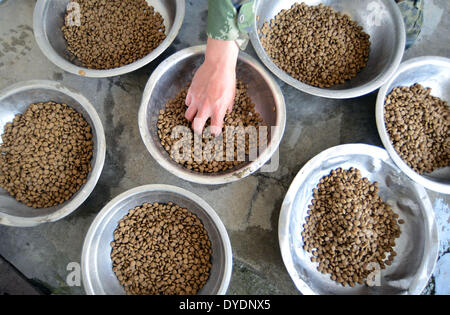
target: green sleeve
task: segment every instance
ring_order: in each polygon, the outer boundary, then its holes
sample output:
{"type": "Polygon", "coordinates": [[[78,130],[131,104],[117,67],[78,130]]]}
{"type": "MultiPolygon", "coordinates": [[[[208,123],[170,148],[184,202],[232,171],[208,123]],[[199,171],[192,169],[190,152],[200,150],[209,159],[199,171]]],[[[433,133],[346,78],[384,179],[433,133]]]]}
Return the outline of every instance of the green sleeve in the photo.
{"type": "Polygon", "coordinates": [[[244,42],[248,40],[248,33],[254,21],[254,0],[235,1],[229,0],[208,0],[208,13],[207,36],[214,39],[223,40],[232,40],[244,42]]]}
{"type": "Polygon", "coordinates": [[[423,22],[423,14],[424,0],[396,0],[401,11],[404,19],[405,25],[406,30],[407,40],[406,46],[408,47],[412,45],[415,41],[419,34],[421,30],[423,22]]]}

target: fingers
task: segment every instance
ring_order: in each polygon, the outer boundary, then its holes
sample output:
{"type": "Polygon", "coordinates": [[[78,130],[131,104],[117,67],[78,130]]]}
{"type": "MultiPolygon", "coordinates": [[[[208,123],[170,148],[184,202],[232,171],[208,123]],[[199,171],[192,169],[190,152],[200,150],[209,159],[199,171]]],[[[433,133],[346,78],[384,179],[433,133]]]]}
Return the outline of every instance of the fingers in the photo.
{"type": "Polygon", "coordinates": [[[209,104],[204,103],[202,106],[198,106],[194,101],[188,108],[185,114],[186,119],[192,122],[192,128],[196,134],[202,134],[206,123],[209,118],[211,118],[211,135],[218,136],[222,131],[224,119],[227,110],[230,106],[220,106],[212,108],[209,104]]]}
{"type": "Polygon", "coordinates": [[[229,103],[227,107],[227,110],[231,112],[234,104],[234,102],[236,95],[236,91],[237,90],[233,89],[233,95],[230,102],[229,103]]]}
{"type": "Polygon", "coordinates": [[[197,113],[198,109],[198,106],[192,103],[191,103],[189,107],[187,109],[185,113],[185,117],[188,121],[192,122],[197,113]]]}
{"type": "Polygon", "coordinates": [[[202,133],[207,120],[210,117],[200,116],[195,117],[192,124],[192,127],[195,133],[201,135],[202,133]]]}
{"type": "Polygon", "coordinates": [[[192,123],[192,128],[196,134],[202,134],[206,123],[210,117],[211,119],[211,126],[210,131],[213,136],[217,136],[221,134],[225,115],[227,110],[231,111],[234,103],[235,90],[233,88],[233,94],[230,101],[222,102],[226,100],[223,98],[213,105],[208,99],[196,98],[194,92],[193,94],[189,88],[185,102],[188,107],[185,113],[185,118],[192,123]]]}
{"type": "Polygon", "coordinates": [[[192,100],[192,95],[190,87],[189,90],[188,90],[185,102],[186,106],[188,106],[188,108],[191,104],[192,100]]]}
{"type": "Polygon", "coordinates": [[[228,105],[227,109],[230,113],[231,112],[234,104],[234,102],[232,102],[228,105]]]}
{"type": "Polygon", "coordinates": [[[185,113],[185,117],[188,121],[192,121],[197,112],[197,107],[195,106],[191,106],[192,102],[192,97],[191,88],[189,88],[186,98],[185,103],[188,108],[185,113]]]}
{"type": "Polygon", "coordinates": [[[211,134],[216,137],[221,134],[223,126],[224,119],[226,112],[226,111],[229,106],[222,106],[218,111],[214,112],[211,118],[211,128],[210,126],[211,134]]]}
{"type": "Polygon", "coordinates": [[[211,118],[211,120],[215,122],[214,123],[212,122],[210,128],[211,134],[215,137],[216,137],[221,134],[223,126],[223,118],[221,119],[216,117],[215,119],[211,118]]]}
{"type": "Polygon", "coordinates": [[[207,120],[211,117],[211,105],[205,102],[200,106],[199,107],[197,114],[194,119],[192,125],[194,132],[198,134],[202,134],[205,125],[207,120]]]}

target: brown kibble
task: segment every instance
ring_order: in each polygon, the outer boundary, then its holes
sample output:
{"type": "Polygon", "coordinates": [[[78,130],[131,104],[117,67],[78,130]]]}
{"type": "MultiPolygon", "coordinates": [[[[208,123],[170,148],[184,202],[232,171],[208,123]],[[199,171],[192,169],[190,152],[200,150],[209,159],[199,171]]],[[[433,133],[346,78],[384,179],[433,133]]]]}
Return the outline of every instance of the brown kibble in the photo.
{"type": "Polygon", "coordinates": [[[439,168],[450,166],[450,143],[449,138],[450,114],[450,110],[447,102],[431,95],[431,89],[426,89],[418,83],[408,87],[406,86],[394,88],[390,94],[385,98],[384,117],[387,131],[394,148],[401,158],[415,171],[420,174],[430,173],[439,168]]]}
{"type": "MultiPolygon", "coordinates": [[[[164,21],[160,13],[156,12],[153,6],[149,6],[146,0],[110,0],[106,1],[88,0],[75,0],[80,6],[80,12],[82,12],[81,25],[71,25],[69,16],[70,12],[66,12],[66,23],[61,29],[67,42],[68,58],[80,62],[84,66],[90,69],[111,69],[129,64],[144,57],[154,50],[165,38],[165,30],[164,21]]],[[[80,75],[85,75],[84,71],[80,70],[80,75]]]]}
{"type": "Polygon", "coordinates": [[[93,148],[91,128],[82,115],[69,106],[52,102],[31,104],[23,113],[15,116],[12,123],[6,125],[2,137],[3,142],[0,146],[0,185],[19,201],[31,207],[38,208],[45,208],[58,205],[71,198],[73,194],[77,192],[86,181],[91,168],[91,160],[93,153],[93,148]]]}
{"type": "Polygon", "coordinates": [[[307,84],[323,88],[327,88],[337,84],[341,84],[354,77],[365,67],[369,57],[370,47],[369,35],[363,32],[360,26],[329,6],[322,5],[310,6],[303,3],[295,3],[289,10],[281,10],[270,22],[265,22],[259,32],[261,43],[266,52],[279,67],[291,76],[307,84]]]}
{"type": "Polygon", "coordinates": [[[128,214],[121,219],[114,233],[114,240],[111,244],[111,259],[113,263],[113,270],[127,294],[139,295],[154,294],[159,295],[188,294],[196,294],[206,283],[210,275],[212,249],[207,232],[199,218],[188,210],[175,205],[171,202],[166,204],[156,203],[147,203],[129,210],[128,214]]]}
{"type": "Polygon", "coordinates": [[[302,234],[304,245],[304,250],[312,254],[311,261],[319,264],[318,271],[332,275],[331,279],[345,286],[348,285],[352,286],[363,283],[372,270],[366,267],[371,263],[377,263],[382,269],[391,264],[396,254],[393,248],[396,239],[401,233],[396,219],[397,215],[392,211],[392,207],[382,201],[378,194],[378,183],[371,183],[367,178],[363,178],[359,170],[354,168],[347,170],[339,168],[330,172],[330,174],[321,178],[317,187],[312,190],[313,200],[309,206],[302,234]],[[391,254],[386,262],[383,261],[389,251],[391,254]]]}
{"type": "MultiPolygon", "coordinates": [[[[201,136],[194,134],[191,128],[191,124],[185,117],[186,106],[185,101],[189,85],[178,93],[175,97],[166,103],[164,109],[159,110],[158,120],[156,124],[158,129],[158,135],[163,146],[173,160],[191,171],[205,173],[217,173],[226,171],[234,168],[244,162],[239,159],[238,153],[241,148],[244,154],[243,159],[247,159],[250,153],[250,149],[251,145],[256,147],[257,143],[250,142],[250,137],[244,135],[245,129],[246,128],[254,125],[256,133],[255,137],[258,138],[258,128],[266,125],[261,116],[256,112],[255,107],[247,93],[248,86],[238,79],[236,85],[236,95],[232,111],[226,113],[224,120],[224,126],[220,137],[215,138],[211,135],[207,135],[206,132],[201,136]],[[234,127],[235,135],[233,141],[229,143],[233,146],[233,156],[227,156],[227,130],[232,129],[226,127],[234,127]],[[176,138],[172,138],[172,132],[179,126],[184,127],[192,132],[192,137],[186,139],[186,136],[181,135],[176,138]],[[172,152],[172,148],[177,144],[176,148],[180,148],[180,141],[187,141],[181,148],[181,152],[172,152]],[[184,155],[184,147],[190,148],[190,154],[184,155]],[[194,144],[198,141],[202,146],[197,149],[194,144]],[[220,149],[216,151],[216,146],[220,149]]],[[[209,120],[205,126],[205,130],[210,126],[209,120]]]]}

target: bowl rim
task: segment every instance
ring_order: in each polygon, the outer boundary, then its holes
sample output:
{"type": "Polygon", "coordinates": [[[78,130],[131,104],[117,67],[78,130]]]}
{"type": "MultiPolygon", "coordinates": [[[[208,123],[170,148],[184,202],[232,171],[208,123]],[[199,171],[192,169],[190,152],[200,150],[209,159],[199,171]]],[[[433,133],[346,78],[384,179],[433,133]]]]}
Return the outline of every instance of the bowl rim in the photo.
{"type": "Polygon", "coordinates": [[[402,63],[399,67],[395,75],[390,78],[380,89],[377,96],[376,105],[376,123],[379,135],[385,148],[394,162],[400,170],[406,174],[409,178],[428,189],[444,194],[450,194],[450,184],[434,181],[417,173],[406,163],[403,160],[396,152],[390,140],[386,127],[384,117],[384,106],[385,98],[390,91],[389,88],[399,75],[413,68],[420,66],[424,66],[432,64],[450,68],[450,59],[438,56],[423,56],[410,59],[402,63]]]}
{"type": "Polygon", "coordinates": [[[321,88],[306,84],[292,77],[277,66],[267,54],[262,46],[260,39],[258,35],[256,16],[249,35],[252,45],[258,56],[269,70],[280,79],[291,86],[303,92],[316,96],[333,99],[347,99],[362,96],[370,93],[374,91],[384,84],[395,72],[401,62],[405,50],[406,36],[404,21],[400,10],[395,2],[388,0],[383,0],[392,13],[395,27],[399,35],[398,41],[396,41],[394,58],[391,63],[383,73],[372,80],[357,87],[339,90],[334,90],[325,88],[321,88]]]}
{"type": "Polygon", "coordinates": [[[151,62],[164,52],[169,47],[176,37],[182,25],[185,14],[185,0],[176,0],[176,5],[174,22],[169,32],[166,37],[160,45],[147,55],[142,58],[124,66],[111,69],[97,70],[75,65],[59,55],[52,47],[44,30],[45,26],[41,17],[42,17],[50,2],[49,0],[37,0],[33,15],[33,28],[36,42],[44,55],[53,63],[60,68],[70,73],[82,76],[96,78],[104,78],[122,75],[136,70],[146,65],[151,62]]]}
{"type": "MultiPolygon", "coordinates": [[[[98,292],[94,289],[93,280],[89,271],[91,267],[87,262],[90,261],[91,256],[97,257],[97,250],[93,254],[88,250],[95,245],[94,239],[98,230],[104,222],[114,211],[116,205],[122,201],[132,197],[137,194],[147,192],[167,192],[183,196],[197,203],[206,213],[211,219],[218,231],[224,248],[224,273],[218,290],[217,295],[225,295],[229,286],[231,280],[233,263],[233,256],[231,244],[226,228],[220,218],[212,207],[205,201],[197,195],[187,190],[177,186],[161,184],[147,184],[130,189],[120,194],[107,203],[97,215],[91,224],[85,238],[83,245],[81,259],[81,264],[83,287],[88,295],[93,295],[98,294],[105,295],[105,291],[98,292]]],[[[93,274],[97,283],[102,283],[98,277],[98,271],[93,274]]]]}
{"type": "Polygon", "coordinates": [[[239,60],[251,65],[264,79],[274,92],[273,96],[275,100],[277,116],[271,139],[266,148],[257,158],[246,166],[242,168],[229,173],[217,175],[207,175],[197,174],[175,164],[160,153],[149,132],[150,126],[147,126],[147,118],[148,106],[153,90],[161,77],[169,66],[192,56],[205,53],[206,45],[200,45],[186,48],[177,52],[169,57],[159,64],[150,77],[145,87],[143,94],[139,111],[139,130],[143,141],[147,149],[152,156],[158,163],[162,167],[172,174],[185,180],[199,184],[214,185],[225,184],[239,180],[255,172],[269,160],[278,148],[285,130],[286,118],[286,111],[284,97],[279,86],[273,78],[256,59],[241,51],[239,54],[239,60]]]}
{"type": "Polygon", "coordinates": [[[92,128],[97,138],[96,160],[90,173],[90,177],[87,182],[83,185],[74,197],[65,202],[66,204],[56,211],[47,215],[31,217],[16,216],[0,212],[0,224],[19,227],[29,227],[38,225],[47,222],[53,222],[63,218],[77,209],[88,197],[92,192],[96,185],[103,169],[106,152],[106,141],[103,126],[97,112],[89,100],[78,91],[70,87],[64,85],[59,82],[46,80],[32,80],[30,81],[20,82],[10,86],[0,91],[0,102],[5,98],[24,91],[32,89],[43,89],[55,91],[65,94],[78,102],[87,113],[93,124],[92,128]]]}
{"type": "MultiPolygon", "coordinates": [[[[292,207],[296,194],[306,178],[310,173],[312,166],[318,162],[323,160],[331,154],[339,153],[340,155],[345,154],[355,154],[355,152],[366,155],[373,156],[377,156],[385,162],[398,169],[385,149],[377,146],[360,143],[354,143],[350,144],[344,144],[331,147],[321,152],[309,160],[299,171],[291,183],[282,204],[278,224],[278,233],[279,243],[282,259],[287,270],[296,287],[302,294],[309,295],[318,295],[298,274],[293,262],[289,241],[290,234],[288,232],[291,212],[295,211],[292,207]]],[[[413,279],[411,286],[414,290],[408,293],[415,295],[421,293],[427,284],[428,280],[431,276],[437,262],[439,251],[439,235],[437,229],[437,225],[432,205],[428,195],[425,189],[413,181],[411,183],[417,191],[424,205],[425,211],[426,229],[427,227],[424,251],[431,253],[422,259],[418,270],[422,271],[421,274],[425,273],[425,277],[420,276],[413,279]]]]}

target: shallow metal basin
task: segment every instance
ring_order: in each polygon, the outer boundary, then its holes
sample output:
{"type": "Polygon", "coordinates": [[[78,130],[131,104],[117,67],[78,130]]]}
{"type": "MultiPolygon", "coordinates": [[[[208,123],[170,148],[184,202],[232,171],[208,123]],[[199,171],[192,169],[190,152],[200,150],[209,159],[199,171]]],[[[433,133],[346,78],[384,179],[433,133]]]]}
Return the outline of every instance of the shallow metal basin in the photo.
{"type": "Polygon", "coordinates": [[[344,0],[306,0],[302,1],[290,0],[279,1],[275,0],[258,0],[256,4],[256,19],[250,34],[251,43],[262,62],[279,78],[290,85],[306,93],[327,98],[338,99],[352,98],[367,94],[377,89],[392,76],[400,63],[404,52],[406,39],[404,23],[400,10],[393,0],[352,1],[344,0]],[[303,2],[308,5],[317,5],[321,3],[331,6],[335,10],[347,14],[362,27],[366,33],[370,35],[371,48],[368,62],[365,68],[360,71],[355,78],[330,88],[319,88],[304,83],[292,77],[277,66],[266,53],[259,39],[258,31],[265,22],[273,18],[283,9],[289,9],[295,2],[303,2]]]}
{"type": "Polygon", "coordinates": [[[30,81],[16,84],[0,92],[0,134],[2,134],[5,123],[11,122],[16,114],[24,112],[30,104],[41,102],[53,101],[66,104],[74,109],[82,115],[90,125],[92,130],[94,143],[93,156],[91,161],[92,171],[88,174],[87,181],[69,200],[57,206],[47,208],[35,209],[24,204],[18,201],[2,188],[0,188],[0,224],[15,226],[32,226],[47,222],[51,222],[56,221],[68,215],[79,207],[92,192],[100,176],[104,164],[106,148],[106,144],[103,126],[99,117],[95,109],[89,101],[79,92],[63,85],[57,82],[40,80],[38,81],[30,81]]]}
{"type": "Polygon", "coordinates": [[[363,144],[345,144],[327,149],[307,162],[294,179],[283,202],[279,219],[279,242],[283,260],[292,279],[299,291],[306,294],[420,294],[425,287],[434,269],[438,256],[439,244],[437,227],[431,202],[424,188],[410,180],[407,176],[398,169],[384,149],[374,146],[363,144]],[[381,271],[373,270],[375,277],[375,286],[359,285],[344,287],[330,279],[330,275],[320,273],[317,269],[317,263],[310,262],[311,254],[303,249],[302,233],[308,208],[313,198],[313,192],[322,177],[328,175],[333,169],[339,168],[348,169],[352,167],[360,170],[363,177],[367,177],[370,181],[379,183],[379,194],[385,203],[386,201],[405,223],[401,225],[401,236],[395,240],[396,244],[394,249],[397,253],[392,265],[381,271]]]}
{"type": "Polygon", "coordinates": [[[155,202],[164,203],[172,202],[187,209],[198,216],[202,222],[208,234],[212,248],[210,276],[205,285],[198,293],[200,295],[225,294],[231,279],[232,267],[232,253],[231,244],[226,229],[218,216],[212,208],[198,196],[186,190],[174,186],[164,185],[145,185],[126,191],[109,202],[99,213],[91,225],[84,241],[81,263],[82,267],[83,282],[86,293],[92,295],[124,295],[125,291],[112,270],[111,249],[110,243],[114,240],[113,233],[120,219],[127,214],[129,210],[144,203],[151,203],[155,202]]]}
{"type": "Polygon", "coordinates": [[[398,70],[393,77],[385,83],[378,93],[376,105],[376,116],[377,128],[382,142],[390,156],[397,166],[408,176],[413,180],[428,189],[445,194],[450,194],[450,166],[436,170],[430,174],[425,174],[421,175],[417,173],[404,162],[394,149],[385,125],[384,114],[384,102],[387,95],[395,88],[401,86],[410,86],[418,83],[427,88],[432,88],[431,95],[438,97],[448,102],[450,101],[450,59],[441,57],[428,56],[411,59],[401,64],[398,70]]]}
{"type": "Polygon", "coordinates": [[[259,154],[255,160],[242,163],[236,168],[221,173],[213,174],[200,173],[189,170],[172,160],[160,141],[157,131],[157,122],[160,109],[163,109],[167,101],[175,97],[178,93],[192,78],[196,70],[202,63],[206,46],[196,46],[181,50],[168,58],[159,65],[152,74],[145,88],[143,95],[139,112],[139,130],[144,143],[152,156],[161,166],[171,173],[183,179],[200,184],[223,184],[236,181],[249,175],[261,168],[266,162],[272,158],[270,165],[264,171],[276,170],[278,161],[277,149],[283,135],[286,121],[286,112],[284,99],[280,88],[272,77],[258,62],[248,55],[242,52],[239,55],[237,66],[237,78],[249,85],[248,92],[255,105],[255,110],[261,114],[268,126],[267,146],[259,154]]]}
{"type": "Polygon", "coordinates": [[[166,31],[166,37],[162,43],[148,55],[134,62],[124,66],[112,69],[102,70],[89,69],[75,62],[72,62],[68,60],[67,44],[61,28],[64,24],[64,19],[67,5],[70,0],[38,0],[35,7],[33,19],[33,26],[36,42],[44,54],[49,60],[62,69],[68,72],[79,75],[98,78],[116,76],[131,72],[145,66],[159,56],[163,51],[167,49],[176,37],[183,22],[185,11],[185,0],[147,0],[148,3],[154,7],[156,11],[160,13],[164,19],[164,23],[166,31]]]}

